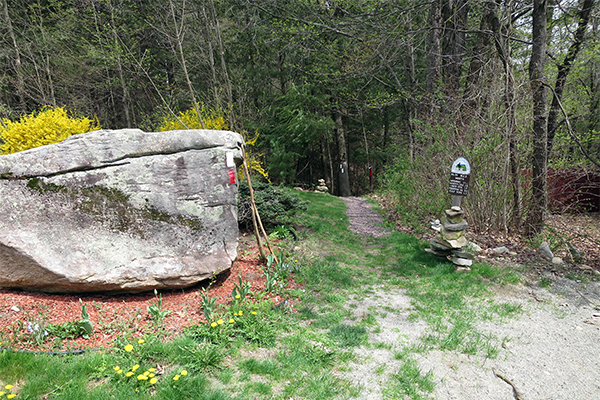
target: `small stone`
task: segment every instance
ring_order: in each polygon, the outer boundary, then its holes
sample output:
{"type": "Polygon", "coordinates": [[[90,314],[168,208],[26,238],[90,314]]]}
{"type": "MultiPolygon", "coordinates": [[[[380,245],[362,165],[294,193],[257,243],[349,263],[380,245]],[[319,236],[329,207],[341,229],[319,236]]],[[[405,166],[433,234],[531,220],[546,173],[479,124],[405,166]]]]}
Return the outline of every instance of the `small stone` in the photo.
{"type": "Polygon", "coordinates": [[[15,312],[19,312],[21,311],[20,308],[14,305],[13,305],[10,310],[15,312]]]}
{"type": "Polygon", "coordinates": [[[470,272],[471,270],[472,269],[467,266],[460,266],[455,269],[456,272],[470,272]]]}
{"type": "Polygon", "coordinates": [[[464,211],[459,208],[458,210],[453,207],[453,208],[445,210],[445,215],[451,218],[459,216],[462,216],[464,213],[464,211]]]}
{"type": "Polygon", "coordinates": [[[542,242],[540,245],[538,250],[542,256],[549,260],[552,260],[554,256],[553,252],[552,252],[548,243],[546,242],[542,242]]]}
{"type": "Polygon", "coordinates": [[[463,236],[456,240],[447,240],[447,241],[451,246],[452,248],[457,249],[466,247],[468,243],[467,239],[463,236]]]}
{"type": "Polygon", "coordinates": [[[560,265],[564,263],[563,262],[562,258],[558,257],[553,257],[552,260],[552,264],[556,265],[560,265]]]}
{"type": "Polygon", "coordinates": [[[463,231],[467,229],[468,227],[468,223],[464,220],[458,223],[450,223],[448,219],[445,218],[444,224],[443,225],[444,229],[448,230],[449,231],[463,231]]]}
{"type": "Polygon", "coordinates": [[[436,230],[434,231],[440,232],[440,231],[442,227],[441,223],[439,219],[435,219],[437,220],[432,220],[430,221],[431,229],[436,230]]]}
{"type": "Polygon", "coordinates": [[[426,248],[425,251],[431,254],[441,257],[445,257],[451,254],[451,250],[442,251],[434,249],[428,248],[426,248]]]}
{"type": "Polygon", "coordinates": [[[460,206],[453,206],[452,205],[451,210],[456,211],[462,211],[460,206]]]}
{"type": "Polygon", "coordinates": [[[509,249],[504,246],[500,246],[502,247],[498,247],[491,249],[491,252],[495,254],[503,254],[511,252],[509,250],[509,249]]]}
{"type": "Polygon", "coordinates": [[[456,240],[464,236],[464,231],[451,231],[447,230],[446,231],[445,226],[441,228],[440,234],[443,239],[447,241],[452,240],[456,240]]]}
{"type": "Polygon", "coordinates": [[[481,252],[483,250],[480,246],[473,242],[469,242],[467,246],[466,250],[471,251],[477,253],[481,252]]]}
{"type": "Polygon", "coordinates": [[[430,240],[429,243],[431,248],[438,251],[446,251],[450,252],[452,249],[451,245],[440,237],[436,235],[436,237],[430,240]]]}
{"type": "Polygon", "coordinates": [[[456,265],[461,266],[471,266],[473,262],[472,260],[458,257],[454,256],[448,256],[447,258],[456,265]]]}
{"type": "Polygon", "coordinates": [[[474,259],[474,255],[471,253],[470,253],[463,251],[456,251],[452,253],[457,257],[466,259],[470,259],[470,260],[474,259]]]}

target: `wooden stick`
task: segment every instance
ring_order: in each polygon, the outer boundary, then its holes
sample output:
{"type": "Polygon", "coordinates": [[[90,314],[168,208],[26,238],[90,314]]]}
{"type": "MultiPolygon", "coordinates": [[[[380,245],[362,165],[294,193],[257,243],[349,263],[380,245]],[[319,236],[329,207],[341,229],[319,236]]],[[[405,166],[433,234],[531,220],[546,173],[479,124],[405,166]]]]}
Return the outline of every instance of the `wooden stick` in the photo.
{"type": "MultiPolygon", "coordinates": [[[[253,216],[253,221],[255,216],[256,220],[261,229],[265,239],[269,252],[273,255],[275,263],[279,263],[272,248],[266,232],[262,223],[254,198],[254,192],[251,183],[250,175],[246,157],[245,146],[242,145],[242,154],[244,169],[248,182],[251,199],[252,208],[254,213],[253,216]]],[[[255,230],[258,238],[259,232],[255,225],[255,230]]],[[[264,259],[264,253],[261,250],[261,255],[264,259]]]]}
{"type": "Polygon", "coordinates": [[[492,369],[492,370],[497,377],[501,379],[508,384],[513,388],[514,394],[516,400],[523,400],[523,398],[521,394],[511,380],[510,380],[501,374],[492,369]]]}
{"type": "Polygon", "coordinates": [[[256,215],[258,215],[254,199],[254,194],[253,189],[251,183],[249,172],[246,160],[246,156],[245,149],[244,145],[242,145],[242,158],[244,170],[247,179],[249,190],[250,195],[252,216],[255,234],[261,258],[264,260],[265,256],[260,237],[260,232],[258,228],[256,215]]]}

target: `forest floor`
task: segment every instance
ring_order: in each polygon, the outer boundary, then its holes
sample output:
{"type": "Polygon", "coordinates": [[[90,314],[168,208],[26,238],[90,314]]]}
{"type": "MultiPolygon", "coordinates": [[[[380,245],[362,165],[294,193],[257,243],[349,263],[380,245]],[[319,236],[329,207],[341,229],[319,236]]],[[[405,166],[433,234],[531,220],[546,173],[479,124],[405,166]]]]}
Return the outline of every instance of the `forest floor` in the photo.
{"type": "MultiPolygon", "coordinates": [[[[522,276],[521,283],[494,286],[494,302],[520,306],[523,311],[519,316],[502,321],[477,322],[476,327],[491,340],[498,339],[502,344],[497,356],[492,358],[453,351],[432,350],[416,356],[422,373],[431,372],[435,382],[434,398],[438,400],[454,399],[467,400],[471,399],[502,400],[514,398],[518,400],[540,399],[565,400],[598,398],[600,391],[598,375],[600,368],[600,283],[595,272],[600,270],[600,242],[599,221],[597,216],[551,216],[555,237],[574,236],[579,240],[576,245],[585,250],[588,262],[585,268],[568,262],[559,268],[544,260],[523,241],[500,236],[484,235],[473,235],[469,238],[485,248],[478,260],[515,268],[522,276]],[[493,257],[486,249],[505,245],[519,254],[510,258],[493,257]]],[[[350,376],[366,388],[363,399],[383,399],[380,389],[383,378],[374,373],[380,365],[392,365],[400,363],[388,351],[362,348],[363,360],[356,363],[350,376]]],[[[379,333],[370,333],[369,341],[387,343],[391,346],[398,341],[398,332],[402,332],[405,343],[417,343],[429,329],[423,322],[409,320],[401,314],[399,318],[378,318],[379,333]]],[[[381,220],[370,208],[366,199],[346,199],[351,230],[363,235],[378,235],[386,233],[384,227],[379,228],[381,220]]],[[[403,290],[391,291],[382,289],[352,306],[364,311],[369,307],[386,305],[410,310],[412,300],[403,290]]]]}

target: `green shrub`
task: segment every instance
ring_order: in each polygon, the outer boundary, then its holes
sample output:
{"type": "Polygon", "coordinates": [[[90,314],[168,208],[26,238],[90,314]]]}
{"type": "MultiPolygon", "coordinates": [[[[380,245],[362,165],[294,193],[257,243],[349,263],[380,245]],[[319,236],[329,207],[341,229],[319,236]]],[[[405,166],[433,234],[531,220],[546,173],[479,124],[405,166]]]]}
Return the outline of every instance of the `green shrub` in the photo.
{"type": "MultiPolygon", "coordinates": [[[[255,182],[253,185],[255,202],[262,222],[265,228],[270,228],[280,225],[292,222],[295,213],[299,210],[305,210],[308,208],[307,203],[303,200],[291,189],[281,186],[275,186],[267,183],[255,182]]],[[[241,227],[247,229],[253,226],[252,219],[249,188],[246,182],[241,182],[239,189],[238,214],[238,220],[241,227]]]]}

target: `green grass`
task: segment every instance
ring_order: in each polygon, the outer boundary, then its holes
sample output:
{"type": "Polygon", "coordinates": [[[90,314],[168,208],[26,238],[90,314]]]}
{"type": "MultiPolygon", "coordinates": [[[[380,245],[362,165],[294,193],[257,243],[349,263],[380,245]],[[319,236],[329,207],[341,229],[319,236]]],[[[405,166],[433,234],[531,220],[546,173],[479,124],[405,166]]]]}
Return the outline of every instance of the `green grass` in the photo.
{"type": "MultiPolygon", "coordinates": [[[[450,262],[433,257],[424,251],[426,244],[411,236],[395,233],[383,238],[362,238],[348,230],[348,222],[343,201],[330,195],[304,192],[299,195],[310,204],[308,210],[298,215],[299,253],[288,255],[295,280],[304,285],[304,290],[277,290],[281,298],[296,298],[295,312],[285,305],[276,307],[260,293],[254,294],[254,301],[247,300],[227,306],[216,306],[213,311],[224,323],[214,325],[202,324],[186,328],[176,340],[165,341],[160,333],[146,337],[143,344],[130,342],[131,325],[103,326],[105,330],[122,329],[122,337],[113,347],[80,355],[53,356],[6,351],[0,352],[0,384],[13,384],[17,398],[38,399],[122,399],[346,399],[360,396],[361,388],[339,371],[348,371],[350,362],[364,362],[355,356],[355,349],[361,346],[390,352],[401,363],[397,370],[380,367],[373,369],[379,375],[389,374],[382,392],[386,398],[426,399],[432,393],[436,379],[430,372],[421,371],[415,357],[433,349],[479,355],[490,358],[497,357],[505,338],[496,338],[476,329],[478,321],[493,321],[499,323],[522,312],[521,306],[494,301],[492,286],[518,283],[520,277],[513,272],[476,262],[469,274],[456,274],[450,262]],[[412,300],[410,320],[426,322],[428,329],[416,344],[369,342],[369,335],[381,333],[386,318],[400,318],[402,311],[384,303],[369,308],[368,312],[356,315],[357,302],[376,296],[380,290],[404,290],[412,300]],[[138,375],[153,368],[160,370],[156,383],[137,379],[138,375]],[[125,376],[135,365],[140,366],[131,377],[125,376]]],[[[282,248],[292,248],[289,241],[282,248]]]]}

